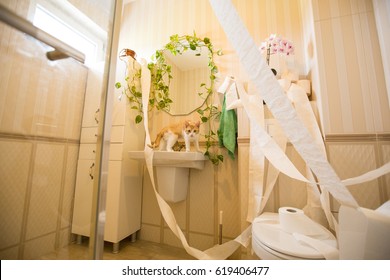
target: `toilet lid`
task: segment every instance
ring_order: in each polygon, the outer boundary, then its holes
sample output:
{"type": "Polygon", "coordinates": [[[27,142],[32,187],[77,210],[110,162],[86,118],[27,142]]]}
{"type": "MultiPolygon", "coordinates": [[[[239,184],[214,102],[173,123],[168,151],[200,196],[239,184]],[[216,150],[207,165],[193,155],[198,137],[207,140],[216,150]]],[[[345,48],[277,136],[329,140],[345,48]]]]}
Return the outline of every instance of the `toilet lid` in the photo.
{"type": "MultiPolygon", "coordinates": [[[[315,249],[307,245],[296,240],[292,234],[282,230],[282,229],[279,223],[279,215],[276,213],[265,213],[253,221],[252,228],[252,237],[256,243],[261,243],[262,245],[280,253],[306,259],[324,259],[323,255],[315,249]]],[[[336,248],[337,246],[337,242],[333,234],[324,227],[321,226],[323,233],[319,236],[309,236],[318,239],[327,244],[336,248]]]]}

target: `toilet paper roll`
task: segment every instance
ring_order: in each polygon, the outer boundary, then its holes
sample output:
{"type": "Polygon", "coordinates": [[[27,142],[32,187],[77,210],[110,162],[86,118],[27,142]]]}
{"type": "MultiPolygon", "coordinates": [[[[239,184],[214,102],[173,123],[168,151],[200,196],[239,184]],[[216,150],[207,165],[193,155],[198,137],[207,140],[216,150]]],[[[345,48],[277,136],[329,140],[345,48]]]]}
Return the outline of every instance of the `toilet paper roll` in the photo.
{"type": "Polygon", "coordinates": [[[316,236],[316,238],[324,237],[325,239],[329,235],[327,231],[320,225],[312,220],[304,214],[303,210],[291,207],[280,207],[278,213],[279,211],[279,220],[281,228],[285,231],[291,233],[298,233],[309,236],[316,236]]]}
{"type": "Polygon", "coordinates": [[[390,217],[390,200],[389,200],[383,204],[375,210],[376,212],[381,213],[385,215],[390,217]]]}
{"type": "Polygon", "coordinates": [[[219,87],[217,91],[219,93],[225,94],[230,86],[234,81],[233,77],[226,77],[224,81],[219,87]]]}
{"type": "Polygon", "coordinates": [[[305,91],[308,97],[309,96],[311,95],[311,84],[310,80],[299,80],[295,83],[298,85],[302,87],[305,91]]]}

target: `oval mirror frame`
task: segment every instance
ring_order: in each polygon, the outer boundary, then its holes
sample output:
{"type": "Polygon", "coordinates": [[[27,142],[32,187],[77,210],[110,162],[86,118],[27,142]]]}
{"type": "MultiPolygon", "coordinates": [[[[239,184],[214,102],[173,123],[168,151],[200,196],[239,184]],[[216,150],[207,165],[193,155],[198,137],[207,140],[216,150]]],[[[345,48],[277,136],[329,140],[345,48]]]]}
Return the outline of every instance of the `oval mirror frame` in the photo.
{"type": "MultiPolygon", "coordinates": [[[[170,36],[170,41],[161,49],[156,51],[152,58],[152,62],[148,64],[152,76],[152,80],[150,101],[149,105],[165,112],[173,116],[182,116],[189,115],[203,107],[207,101],[208,97],[212,94],[215,77],[218,70],[214,62],[214,53],[212,44],[208,38],[201,39],[194,34],[193,36],[187,35],[180,36],[176,35],[170,36]],[[208,69],[207,79],[199,82],[197,89],[192,92],[188,92],[188,94],[194,94],[201,101],[196,101],[194,106],[185,112],[180,112],[174,108],[175,102],[173,99],[175,95],[171,93],[172,87],[172,82],[175,81],[174,72],[173,68],[178,69],[179,60],[185,59],[191,63],[195,61],[194,58],[199,58],[203,61],[208,69]],[[173,59],[177,63],[172,63],[173,59]]],[[[216,53],[220,56],[220,51],[216,53]]]]}
{"type": "Polygon", "coordinates": [[[171,74],[172,78],[168,81],[168,79],[163,79],[169,83],[169,96],[172,101],[169,107],[168,113],[173,116],[184,116],[189,115],[205,104],[206,89],[210,87],[211,83],[210,76],[211,74],[208,65],[208,50],[205,46],[199,47],[200,51],[196,50],[194,51],[189,49],[181,54],[177,55],[172,54],[169,50],[164,49],[163,54],[167,62],[171,67],[171,74]]]}
{"type": "Polygon", "coordinates": [[[214,61],[214,55],[223,55],[221,50],[214,52],[210,39],[206,37],[202,39],[196,36],[195,31],[193,35],[185,35],[179,36],[177,34],[170,36],[170,42],[164,46],[164,48],[156,51],[152,58],[152,62],[148,64],[149,69],[151,73],[151,86],[149,102],[149,106],[165,112],[173,116],[178,116],[189,115],[196,111],[200,116],[202,123],[206,125],[205,134],[204,136],[206,148],[204,155],[216,166],[223,161],[223,155],[215,148],[219,141],[217,131],[212,127],[217,119],[217,123],[221,112],[219,108],[213,104],[214,85],[218,69],[214,61]],[[190,50],[195,52],[194,56],[200,56],[203,48],[207,48],[207,52],[210,83],[204,82],[200,84],[201,90],[195,93],[204,100],[200,106],[195,108],[186,114],[173,114],[169,112],[170,107],[173,102],[169,94],[169,85],[172,78],[172,68],[167,61],[164,51],[169,51],[173,56],[180,55],[190,50]]]}

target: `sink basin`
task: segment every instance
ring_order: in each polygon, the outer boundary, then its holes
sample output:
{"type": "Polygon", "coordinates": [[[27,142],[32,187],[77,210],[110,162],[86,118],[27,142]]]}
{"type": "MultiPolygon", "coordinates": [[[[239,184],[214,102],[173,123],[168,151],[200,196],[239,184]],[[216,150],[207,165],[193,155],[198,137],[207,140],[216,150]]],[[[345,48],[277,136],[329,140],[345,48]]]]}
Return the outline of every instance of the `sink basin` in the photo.
{"type": "MultiPolygon", "coordinates": [[[[202,153],[196,152],[177,152],[155,151],[153,157],[153,165],[156,169],[156,181],[159,194],[168,202],[176,203],[185,200],[187,196],[187,192],[189,183],[190,169],[195,169],[202,170],[204,167],[204,163],[207,158],[202,153]]],[[[145,156],[144,151],[129,151],[129,157],[132,159],[145,161],[145,156]]]]}
{"type": "MultiPolygon", "coordinates": [[[[206,158],[202,153],[196,152],[173,152],[159,151],[155,151],[153,157],[153,165],[156,166],[175,167],[192,168],[201,170],[204,166],[204,162],[206,158]]],[[[145,158],[144,151],[129,151],[129,158],[134,159],[142,160],[145,158]]]]}

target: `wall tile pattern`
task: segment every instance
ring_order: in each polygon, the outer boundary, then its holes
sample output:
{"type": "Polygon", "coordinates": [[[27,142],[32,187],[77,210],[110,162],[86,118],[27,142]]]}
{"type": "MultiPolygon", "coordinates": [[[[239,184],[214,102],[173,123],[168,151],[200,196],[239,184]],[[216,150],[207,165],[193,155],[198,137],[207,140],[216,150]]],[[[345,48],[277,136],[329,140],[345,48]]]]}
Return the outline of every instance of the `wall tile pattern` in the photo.
{"type": "MultiPolygon", "coordinates": [[[[209,37],[213,43],[215,50],[222,49],[225,55],[215,58],[221,77],[216,84],[223,81],[224,76],[232,75],[242,80],[247,81],[246,73],[239,64],[238,59],[231,47],[207,0],[176,1],[172,0],[148,0],[131,2],[125,6],[120,41],[120,48],[129,48],[135,50],[138,56],[149,60],[154,51],[161,48],[169,41],[169,36],[175,34],[183,35],[196,33],[199,37],[209,37]]],[[[205,249],[217,243],[219,211],[223,211],[223,236],[227,239],[235,238],[241,231],[240,192],[238,185],[238,171],[237,154],[235,160],[230,159],[224,151],[225,162],[217,168],[208,162],[203,170],[191,170],[188,200],[172,207],[180,226],[188,238],[189,244],[205,249]]],[[[299,1],[283,1],[248,0],[246,1],[233,1],[238,11],[247,25],[255,41],[259,44],[272,33],[278,33],[294,42],[296,46],[296,54],[288,58],[273,56],[271,60],[271,66],[282,72],[294,64],[297,72],[303,72],[304,66],[298,62],[303,60],[303,55],[299,1]]],[[[151,188],[147,172],[144,172],[144,178],[142,227],[140,235],[141,239],[158,239],[156,235],[160,226],[160,240],[176,246],[167,235],[158,206],[151,188]]],[[[186,119],[195,119],[197,114],[181,117],[172,117],[166,114],[157,112],[150,119],[150,131],[152,139],[162,127],[170,123],[186,119]]]]}
{"type": "MultiPolygon", "coordinates": [[[[321,119],[324,134],[363,133],[386,133],[390,131],[390,112],[380,49],[372,4],[372,0],[343,0],[339,1],[327,0],[311,0],[315,34],[315,51],[312,62],[314,73],[318,67],[319,81],[313,81],[313,90],[321,104],[321,119]]],[[[303,3],[308,4],[308,0],[303,3]]]]}
{"type": "MultiPolygon", "coordinates": [[[[47,46],[30,37],[23,34],[0,22],[0,63],[2,67],[0,78],[0,197],[0,224],[0,253],[1,259],[32,259],[37,258],[69,243],[71,239],[70,228],[77,159],[88,68],[70,59],[51,62],[46,59],[47,46]]],[[[99,11],[95,1],[84,1],[72,0],[73,5],[81,6],[106,30],[108,8],[99,11]]],[[[23,17],[31,20],[30,0],[1,0],[2,4],[23,17]]]]}
{"type": "MultiPolygon", "coordinates": [[[[301,77],[310,77],[313,82],[313,94],[311,98],[317,102],[323,134],[386,133],[390,130],[390,113],[387,104],[383,74],[374,19],[370,0],[314,1],[305,0],[289,1],[280,0],[274,1],[232,1],[241,16],[253,38],[258,44],[271,33],[278,33],[294,42],[296,49],[295,55],[287,59],[275,56],[271,58],[271,67],[275,68],[281,73],[287,69],[297,71],[301,77]]],[[[130,2],[124,9],[120,47],[134,49],[140,57],[149,59],[153,52],[167,43],[171,34],[192,34],[194,29],[199,37],[210,37],[216,49],[223,49],[224,55],[216,58],[221,76],[231,75],[246,83],[247,77],[209,5],[208,1],[147,0],[130,2]]],[[[191,171],[189,198],[174,210],[180,225],[192,245],[205,249],[216,243],[217,238],[218,212],[224,210],[224,238],[232,239],[246,227],[247,178],[248,148],[247,144],[241,144],[238,149],[238,162],[230,159],[226,154],[224,163],[217,168],[207,165],[203,171],[191,171]]],[[[370,169],[378,166],[378,161],[382,151],[378,151],[376,143],[363,143],[352,138],[351,143],[333,146],[331,161],[337,171],[342,174],[347,161],[359,161],[356,172],[370,169]],[[349,155],[359,149],[355,159],[349,155]]],[[[166,231],[146,172],[144,178],[143,211],[141,239],[164,242],[175,245],[166,231]]],[[[306,205],[306,186],[281,174],[265,211],[277,211],[278,207],[288,205],[300,208],[306,205]]],[[[356,188],[356,197],[363,205],[373,207],[386,197],[381,189],[389,189],[384,185],[370,183],[356,188]],[[372,189],[371,195],[367,197],[363,195],[368,188],[372,189]]],[[[195,118],[196,115],[173,118],[166,114],[158,112],[151,115],[149,128],[152,139],[161,128],[169,123],[186,118],[195,118]]],[[[304,174],[304,163],[293,147],[288,144],[287,155],[294,160],[299,170],[304,174]]],[[[382,146],[385,154],[387,146],[382,146]]]]}

